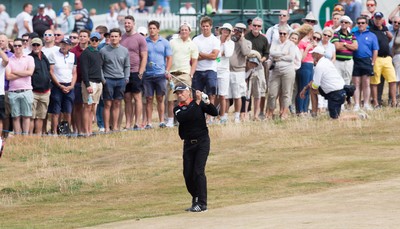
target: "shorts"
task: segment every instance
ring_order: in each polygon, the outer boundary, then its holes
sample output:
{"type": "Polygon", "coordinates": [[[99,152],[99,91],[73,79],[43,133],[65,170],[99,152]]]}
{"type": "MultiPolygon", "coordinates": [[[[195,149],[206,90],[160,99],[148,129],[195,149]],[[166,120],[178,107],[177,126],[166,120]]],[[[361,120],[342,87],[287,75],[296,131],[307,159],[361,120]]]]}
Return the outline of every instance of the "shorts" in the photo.
{"type": "Polygon", "coordinates": [[[39,93],[33,92],[34,102],[33,100],[32,114],[32,118],[35,119],[45,119],[47,114],[49,104],[50,100],[50,91],[46,92],[48,93],[39,93]]]}
{"type": "Polygon", "coordinates": [[[264,69],[260,68],[262,70],[256,70],[250,77],[250,82],[248,83],[249,87],[249,96],[247,97],[253,96],[254,98],[258,98],[265,97],[265,87],[266,85],[264,73],[264,69]]]}
{"type": "MultiPolygon", "coordinates": [[[[74,103],[74,98],[75,94],[74,90],[69,91],[68,93],[64,93],[59,87],[55,86],[53,86],[51,90],[50,98],[50,102],[49,106],[48,113],[55,114],[66,113],[70,114],[72,112],[72,108],[74,103]]],[[[65,86],[69,86],[71,84],[69,83],[60,83],[65,86]]]]}
{"type": "Polygon", "coordinates": [[[5,94],[5,100],[4,98],[5,106],[5,115],[6,117],[10,117],[11,113],[11,109],[9,100],[8,95],[8,91],[6,91],[5,94]]]}
{"type": "Polygon", "coordinates": [[[218,94],[217,92],[217,94],[221,96],[228,96],[229,92],[230,76],[230,72],[228,71],[220,73],[217,74],[218,89],[217,87],[218,94]]]}
{"type": "MultiPolygon", "coordinates": [[[[102,83],[89,82],[91,87],[92,87],[93,91],[92,96],[92,103],[97,104],[98,104],[101,96],[102,95],[103,85],[102,83]]],[[[82,97],[85,104],[88,103],[88,94],[87,89],[84,85],[81,90],[82,90],[82,97]]]]}
{"type": "Polygon", "coordinates": [[[354,77],[369,76],[373,76],[374,74],[372,63],[372,60],[369,58],[355,58],[354,56],[354,64],[352,76],[354,77]]]}
{"type": "Polygon", "coordinates": [[[205,91],[208,95],[216,95],[217,93],[217,74],[215,71],[211,70],[206,70],[208,71],[197,71],[195,72],[193,77],[192,82],[193,93],[195,93],[195,90],[199,90],[203,92],[205,91]]]}
{"type": "MultiPolygon", "coordinates": [[[[172,77],[173,86],[179,85],[180,84],[184,84],[181,82],[183,82],[189,86],[191,86],[192,82],[192,77],[191,79],[190,75],[185,73],[185,74],[178,75],[174,75],[174,77],[172,77]]],[[[168,95],[168,101],[173,101],[177,100],[177,98],[175,94],[173,93],[174,87],[171,91],[171,87],[168,83],[167,87],[168,95]]]]}
{"type": "Polygon", "coordinates": [[[143,81],[144,93],[145,97],[153,97],[155,92],[157,96],[162,96],[166,95],[167,88],[166,87],[167,81],[164,74],[160,75],[152,76],[145,76],[143,77],[143,81]]]}
{"type": "Polygon", "coordinates": [[[6,118],[5,109],[5,95],[0,95],[0,120],[2,120],[6,118]]]}
{"type": "Polygon", "coordinates": [[[246,94],[247,86],[245,80],[245,72],[230,72],[230,89],[228,94],[228,98],[229,98],[237,99],[247,95],[246,94]]]}
{"type": "Polygon", "coordinates": [[[139,73],[137,72],[131,72],[130,75],[128,84],[127,84],[125,89],[125,93],[138,93],[143,91],[143,84],[142,79],[139,78],[139,73]]]}
{"type": "Polygon", "coordinates": [[[32,116],[32,112],[33,96],[32,90],[24,90],[26,91],[16,92],[8,91],[8,96],[10,104],[11,110],[11,115],[13,118],[22,116],[23,117],[30,117],[32,116]]]}
{"type": "Polygon", "coordinates": [[[103,99],[106,100],[121,100],[124,98],[124,94],[126,85],[126,81],[124,78],[120,79],[116,79],[108,78],[107,77],[106,82],[103,88],[103,99]]]}
{"type": "Polygon", "coordinates": [[[74,91],[75,95],[74,104],[81,104],[83,103],[82,92],[82,85],[85,85],[83,84],[79,82],[80,83],[76,82],[78,83],[75,83],[74,87],[74,91]]]}
{"type": "Polygon", "coordinates": [[[392,61],[392,58],[389,56],[385,57],[377,57],[374,67],[374,76],[370,79],[370,84],[375,85],[376,85],[380,84],[381,80],[380,79],[382,75],[385,78],[388,83],[396,82],[396,75],[392,61]]]}

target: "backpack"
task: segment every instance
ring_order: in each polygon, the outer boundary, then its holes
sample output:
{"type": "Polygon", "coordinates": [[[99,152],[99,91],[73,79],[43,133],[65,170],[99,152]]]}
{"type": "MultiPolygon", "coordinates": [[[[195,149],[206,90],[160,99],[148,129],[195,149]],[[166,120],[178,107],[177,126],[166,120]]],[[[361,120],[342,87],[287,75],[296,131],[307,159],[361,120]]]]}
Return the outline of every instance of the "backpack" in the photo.
{"type": "Polygon", "coordinates": [[[85,30],[86,29],[90,31],[92,31],[93,27],[94,27],[92,19],[89,17],[87,22],[85,26],[85,30]]]}

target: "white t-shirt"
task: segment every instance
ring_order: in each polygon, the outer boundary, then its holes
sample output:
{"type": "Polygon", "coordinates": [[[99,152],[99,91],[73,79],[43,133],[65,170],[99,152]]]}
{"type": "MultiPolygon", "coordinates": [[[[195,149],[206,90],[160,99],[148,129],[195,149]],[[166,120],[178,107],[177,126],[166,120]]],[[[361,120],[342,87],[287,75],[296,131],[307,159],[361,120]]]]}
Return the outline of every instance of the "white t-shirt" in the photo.
{"type": "Polygon", "coordinates": [[[59,50],[61,48],[57,46],[55,46],[48,48],[44,46],[43,48],[42,46],[42,51],[48,59],[50,55],[50,54],[55,52],[59,50]]]}
{"type": "Polygon", "coordinates": [[[2,58],[0,58],[0,95],[5,95],[5,88],[4,90],[5,84],[4,86],[5,78],[5,73],[6,67],[3,66],[2,62],[2,58]]]}
{"type": "Polygon", "coordinates": [[[180,14],[196,14],[196,10],[192,7],[191,6],[188,10],[186,7],[181,7],[180,10],[180,14]]]}
{"type": "Polygon", "coordinates": [[[6,33],[5,28],[6,24],[10,24],[9,23],[10,18],[8,13],[4,11],[0,13],[0,32],[6,33]]]}
{"type": "MultiPolygon", "coordinates": [[[[212,33],[209,37],[205,37],[201,34],[194,38],[193,41],[198,47],[199,51],[199,53],[203,52],[204,53],[209,54],[214,50],[220,50],[220,40],[216,38],[212,33]]],[[[216,60],[199,60],[196,69],[196,71],[203,71],[210,70],[217,71],[217,64],[216,60]]]]}
{"type": "Polygon", "coordinates": [[[71,52],[69,52],[67,56],[64,56],[64,54],[58,51],[50,54],[49,58],[48,58],[51,65],[54,65],[54,73],[58,82],[63,83],[70,83],[72,80],[73,75],[72,74],[74,68],[76,68],[76,61],[75,54],[71,52]]]}
{"type": "Polygon", "coordinates": [[[32,16],[26,12],[24,11],[19,14],[18,14],[16,18],[16,22],[18,29],[18,38],[21,38],[23,34],[27,33],[28,32],[24,26],[24,22],[28,20],[30,32],[33,32],[32,21],[32,16]]]}
{"type": "Polygon", "coordinates": [[[334,91],[340,90],[344,88],[345,83],[342,77],[337,70],[333,63],[328,59],[324,57],[322,57],[317,64],[314,69],[314,73],[312,86],[315,90],[319,87],[321,87],[323,91],[327,94],[334,91]]]}

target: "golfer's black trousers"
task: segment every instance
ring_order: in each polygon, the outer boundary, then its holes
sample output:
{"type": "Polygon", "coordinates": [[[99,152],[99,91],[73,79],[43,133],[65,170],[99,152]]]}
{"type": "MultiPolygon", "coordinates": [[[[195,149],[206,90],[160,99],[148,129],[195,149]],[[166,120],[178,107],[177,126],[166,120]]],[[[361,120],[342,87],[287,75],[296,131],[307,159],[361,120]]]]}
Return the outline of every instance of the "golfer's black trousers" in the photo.
{"type": "Polygon", "coordinates": [[[185,180],[186,185],[188,192],[192,195],[192,199],[198,197],[198,203],[205,206],[207,205],[207,182],[205,172],[205,168],[210,149],[210,139],[208,135],[207,136],[201,137],[197,139],[184,139],[183,156],[183,173],[185,180]]]}

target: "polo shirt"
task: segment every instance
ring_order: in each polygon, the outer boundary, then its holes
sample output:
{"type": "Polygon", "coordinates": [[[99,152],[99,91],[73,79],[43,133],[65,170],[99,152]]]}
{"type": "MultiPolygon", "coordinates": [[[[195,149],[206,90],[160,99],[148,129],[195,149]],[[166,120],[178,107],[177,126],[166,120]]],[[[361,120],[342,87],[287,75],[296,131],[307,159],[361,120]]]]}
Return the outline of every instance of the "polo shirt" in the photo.
{"type": "Polygon", "coordinates": [[[54,73],[56,78],[59,83],[71,83],[73,77],[72,73],[75,66],[76,68],[76,61],[75,54],[71,52],[69,52],[65,57],[64,54],[59,51],[51,54],[48,59],[49,59],[50,65],[54,65],[54,73]]]}
{"type": "Polygon", "coordinates": [[[165,73],[166,67],[166,59],[164,59],[168,56],[172,56],[172,52],[171,47],[168,41],[160,36],[156,42],[152,41],[150,37],[147,37],[146,39],[148,51],[148,58],[147,62],[145,75],[160,75],[165,73]]]}
{"type": "Polygon", "coordinates": [[[344,80],[337,70],[333,63],[328,59],[324,57],[322,57],[318,62],[314,69],[312,88],[317,89],[320,87],[327,94],[331,92],[343,89],[343,88],[345,84],[344,80]]]}
{"type": "Polygon", "coordinates": [[[263,35],[260,33],[257,37],[253,35],[253,34],[250,30],[244,37],[252,43],[252,50],[256,50],[257,51],[261,54],[262,57],[264,57],[268,58],[269,54],[269,47],[268,49],[269,44],[267,38],[263,35]]]}
{"type": "MultiPolygon", "coordinates": [[[[9,62],[7,66],[11,71],[12,72],[16,71],[20,71],[28,69],[34,69],[35,67],[34,60],[32,56],[24,55],[19,58],[18,58],[14,55],[9,58],[9,62]]],[[[12,80],[9,81],[9,91],[21,90],[26,89],[32,89],[31,78],[31,76],[28,76],[24,77],[12,80]]]]}
{"type": "Polygon", "coordinates": [[[170,47],[171,45],[173,59],[172,62],[171,72],[177,72],[175,71],[184,72],[190,74],[191,70],[191,66],[190,63],[191,59],[198,59],[199,54],[197,45],[189,38],[188,40],[184,41],[180,38],[175,38],[177,39],[172,39],[170,42],[170,47]]]}
{"type": "Polygon", "coordinates": [[[374,49],[375,50],[379,50],[379,46],[377,38],[375,34],[371,32],[367,29],[367,30],[363,32],[357,31],[354,34],[357,40],[358,45],[358,49],[354,52],[353,56],[357,58],[372,58],[374,49]]]}
{"type": "MultiPolygon", "coordinates": [[[[348,44],[353,44],[351,43],[357,42],[356,37],[351,33],[349,31],[347,35],[341,32],[343,31],[339,30],[340,31],[336,32],[331,40],[332,43],[339,42],[344,42],[348,44]]],[[[336,50],[336,60],[342,61],[351,60],[353,56],[353,51],[351,50],[348,49],[344,50],[336,50]]]]}
{"type": "Polygon", "coordinates": [[[390,56],[391,54],[390,49],[388,36],[387,38],[386,33],[388,30],[389,29],[385,26],[382,26],[382,29],[380,29],[374,25],[372,27],[371,25],[370,31],[376,35],[378,40],[379,46],[378,55],[379,57],[383,57],[390,56]]]}

